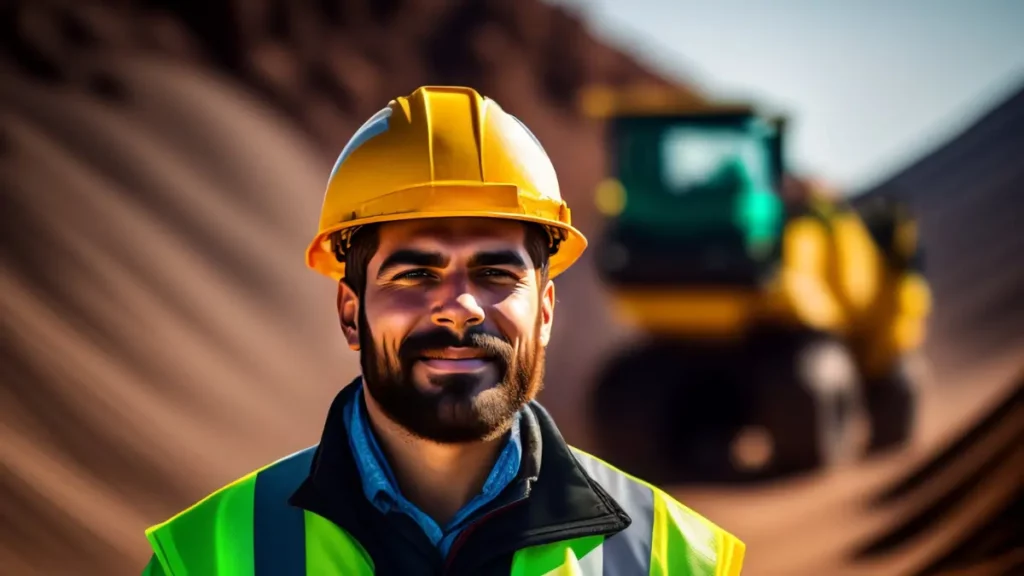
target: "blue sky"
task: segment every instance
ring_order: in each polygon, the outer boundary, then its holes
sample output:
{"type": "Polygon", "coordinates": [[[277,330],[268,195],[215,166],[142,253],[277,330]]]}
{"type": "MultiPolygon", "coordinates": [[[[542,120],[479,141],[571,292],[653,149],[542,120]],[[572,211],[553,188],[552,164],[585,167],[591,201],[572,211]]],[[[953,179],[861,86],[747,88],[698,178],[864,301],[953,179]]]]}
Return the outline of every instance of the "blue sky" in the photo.
{"type": "Polygon", "coordinates": [[[716,96],[748,98],[791,116],[789,156],[795,167],[830,180],[853,193],[882,180],[952,136],[1024,84],[1024,0],[548,0],[553,3],[574,7],[598,36],[628,50],[659,71],[682,80],[691,79],[716,96]]]}

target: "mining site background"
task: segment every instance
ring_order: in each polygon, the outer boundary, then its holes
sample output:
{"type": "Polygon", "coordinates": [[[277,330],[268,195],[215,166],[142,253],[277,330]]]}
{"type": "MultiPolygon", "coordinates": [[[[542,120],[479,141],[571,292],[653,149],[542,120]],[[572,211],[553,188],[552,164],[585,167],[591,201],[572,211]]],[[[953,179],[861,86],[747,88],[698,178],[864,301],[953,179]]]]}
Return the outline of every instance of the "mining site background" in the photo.
{"type": "MultiPolygon", "coordinates": [[[[576,112],[574,100],[585,84],[668,83],[622,51],[596,41],[574,15],[534,0],[290,2],[265,0],[190,2],[11,0],[0,3],[0,152],[3,327],[0,381],[0,574],[136,574],[150,555],[143,528],[171,516],[210,491],[260,466],[316,442],[329,400],[358,373],[358,358],[344,347],[333,312],[334,286],[306,269],[301,255],[315,227],[327,171],[355,128],[391,98],[428,83],[467,84],[494,98],[529,125],[551,155],[578,228],[593,238],[601,226],[591,193],[607,171],[602,127],[576,112]]],[[[761,489],[681,488],[675,492],[688,504],[733,530],[750,545],[747,574],[902,574],[948,552],[981,520],[942,518],[889,551],[860,559],[853,552],[861,542],[886,532],[923,503],[873,510],[861,501],[924,463],[1012,391],[1024,357],[1024,239],[1019,223],[1024,215],[1024,91],[955,139],[867,194],[886,192],[908,197],[921,217],[936,308],[924,364],[930,377],[919,437],[913,449],[883,461],[761,489]]],[[[611,317],[590,253],[558,281],[559,302],[543,401],[571,443],[596,452],[585,403],[597,360],[635,336],[611,317]]],[[[980,498],[1003,489],[1001,482],[971,491],[980,498]]],[[[984,507],[963,499],[964,509],[984,507]]],[[[1019,449],[1005,457],[1020,462],[1019,449]]]]}

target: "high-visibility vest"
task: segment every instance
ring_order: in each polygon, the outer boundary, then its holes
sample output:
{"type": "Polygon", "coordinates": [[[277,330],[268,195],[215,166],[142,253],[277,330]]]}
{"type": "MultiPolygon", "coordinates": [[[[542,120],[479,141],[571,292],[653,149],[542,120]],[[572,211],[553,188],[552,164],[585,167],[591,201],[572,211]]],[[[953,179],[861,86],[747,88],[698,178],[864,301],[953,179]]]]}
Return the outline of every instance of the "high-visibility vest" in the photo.
{"type": "MultiPolygon", "coordinates": [[[[373,561],[360,543],[335,524],[317,514],[289,505],[288,498],[308,475],[316,446],[285,458],[231,483],[174,517],[145,531],[155,555],[143,576],[263,576],[267,575],[348,576],[373,576],[373,561]]],[[[633,519],[631,526],[609,537],[595,535],[524,548],[514,552],[510,576],[588,576],[592,575],[739,576],[745,549],[743,543],[653,486],[638,480],[583,452],[572,449],[581,465],[633,519]]]]}

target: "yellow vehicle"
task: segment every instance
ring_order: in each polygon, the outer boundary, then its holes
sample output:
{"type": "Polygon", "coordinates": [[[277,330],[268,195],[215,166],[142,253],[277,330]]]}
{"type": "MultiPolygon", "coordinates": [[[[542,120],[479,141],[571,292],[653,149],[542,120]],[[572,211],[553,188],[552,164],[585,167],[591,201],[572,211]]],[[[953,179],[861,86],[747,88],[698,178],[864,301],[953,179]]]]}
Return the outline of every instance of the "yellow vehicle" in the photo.
{"type": "Polygon", "coordinates": [[[914,264],[916,249],[912,220],[881,209],[872,215],[873,229],[850,206],[811,185],[797,202],[782,198],[784,120],[765,117],[748,105],[710,105],[666,88],[592,89],[584,97],[585,113],[608,120],[612,177],[597,189],[597,205],[608,218],[602,237],[594,244],[599,272],[620,315],[641,327],[646,336],[604,367],[595,396],[596,413],[608,457],[637,472],[665,480],[730,481],[771,477],[814,469],[851,453],[856,446],[852,416],[864,408],[870,417],[873,447],[897,446],[907,438],[913,421],[914,396],[901,365],[904,355],[920,344],[929,304],[927,287],[914,264]]]}
{"type": "Polygon", "coordinates": [[[870,449],[879,450],[895,447],[907,440],[912,432],[914,410],[915,384],[907,361],[910,355],[919,349],[926,337],[927,320],[931,309],[931,293],[924,274],[924,252],[919,244],[917,224],[908,205],[889,197],[879,196],[868,199],[858,208],[859,213],[880,252],[881,262],[875,262],[881,276],[871,311],[862,317],[863,322],[855,336],[855,351],[864,381],[863,394],[868,414],[872,421],[870,449]]]}

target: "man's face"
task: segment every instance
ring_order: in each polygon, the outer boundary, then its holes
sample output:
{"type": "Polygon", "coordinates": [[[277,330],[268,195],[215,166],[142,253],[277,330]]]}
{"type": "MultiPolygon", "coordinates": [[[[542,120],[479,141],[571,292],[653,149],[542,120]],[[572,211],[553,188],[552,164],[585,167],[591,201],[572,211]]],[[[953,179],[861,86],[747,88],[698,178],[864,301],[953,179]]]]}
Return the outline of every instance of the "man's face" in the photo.
{"type": "Polygon", "coordinates": [[[549,338],[554,302],[554,284],[540,285],[541,278],[527,251],[525,229],[521,223],[490,219],[464,218],[415,220],[385,224],[379,227],[379,247],[367,266],[365,291],[361,300],[345,285],[339,308],[350,345],[359,350],[366,390],[389,418],[418,437],[444,443],[466,442],[491,438],[504,433],[518,410],[537,395],[543,381],[544,349],[549,338]]]}

